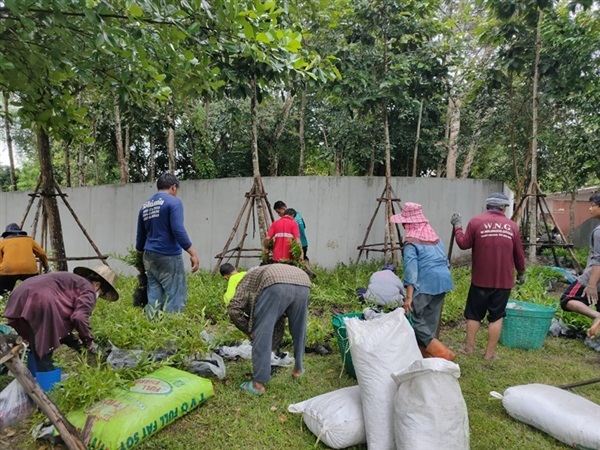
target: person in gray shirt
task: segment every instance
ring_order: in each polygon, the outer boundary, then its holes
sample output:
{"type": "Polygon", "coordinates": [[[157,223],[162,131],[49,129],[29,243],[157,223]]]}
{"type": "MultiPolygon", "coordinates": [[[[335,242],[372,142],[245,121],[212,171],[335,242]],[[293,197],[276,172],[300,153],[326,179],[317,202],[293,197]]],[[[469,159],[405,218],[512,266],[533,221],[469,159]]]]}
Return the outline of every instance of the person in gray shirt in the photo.
{"type": "Polygon", "coordinates": [[[380,305],[381,306],[403,306],[405,295],[405,289],[403,283],[396,274],[396,268],[394,264],[385,264],[380,271],[373,273],[370,279],[368,288],[357,288],[356,292],[362,302],[380,305]]]}
{"type": "MultiPolygon", "coordinates": [[[[563,310],[575,312],[582,314],[592,319],[592,325],[587,331],[588,337],[592,339],[597,337],[600,332],[600,307],[598,300],[600,289],[600,225],[597,225],[592,232],[590,238],[590,250],[585,270],[581,276],[566,289],[561,298],[560,303],[563,310]]],[[[600,193],[596,193],[590,196],[590,214],[593,218],[600,219],[600,193]]]]}

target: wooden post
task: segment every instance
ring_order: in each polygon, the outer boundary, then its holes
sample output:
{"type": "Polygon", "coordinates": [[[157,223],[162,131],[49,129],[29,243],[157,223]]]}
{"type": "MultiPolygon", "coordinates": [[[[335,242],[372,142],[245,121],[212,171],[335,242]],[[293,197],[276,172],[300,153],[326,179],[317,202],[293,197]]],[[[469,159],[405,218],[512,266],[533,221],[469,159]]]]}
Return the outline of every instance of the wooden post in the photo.
{"type": "Polygon", "coordinates": [[[39,385],[17,355],[22,349],[22,344],[17,345],[17,351],[8,348],[5,337],[0,334],[0,354],[4,355],[13,354],[4,363],[13,374],[28,395],[51,421],[56,428],[69,450],[87,450],[75,427],[64,417],[60,411],[39,385]]]}
{"type": "Polygon", "coordinates": [[[395,228],[389,221],[390,217],[395,213],[394,202],[400,203],[400,199],[394,197],[396,196],[391,186],[386,181],[386,184],[380,198],[377,199],[378,204],[366,230],[365,236],[361,245],[357,247],[359,254],[357,260],[357,264],[365,251],[368,257],[368,251],[382,251],[384,254],[384,260],[388,263],[388,252],[392,253],[392,260],[395,264],[399,263],[396,251],[402,249],[402,240],[399,225],[395,223],[395,228]],[[384,242],[381,244],[374,244],[368,245],[366,244],[374,222],[382,203],[385,203],[384,210],[384,242]],[[366,247],[380,246],[379,245],[383,246],[383,250],[366,247]],[[399,239],[397,243],[394,228],[399,239]],[[398,242],[399,246],[396,245],[398,242]]]}

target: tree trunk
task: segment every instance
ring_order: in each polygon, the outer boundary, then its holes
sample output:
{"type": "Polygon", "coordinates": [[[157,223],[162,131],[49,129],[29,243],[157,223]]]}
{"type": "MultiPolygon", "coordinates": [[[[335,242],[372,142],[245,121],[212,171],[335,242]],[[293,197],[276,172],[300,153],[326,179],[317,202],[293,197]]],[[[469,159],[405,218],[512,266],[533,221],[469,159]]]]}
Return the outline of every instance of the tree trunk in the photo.
{"type": "Polygon", "coordinates": [[[124,149],[124,153],[125,163],[127,170],[126,172],[127,176],[127,183],[129,180],[129,171],[130,149],[130,129],[129,124],[126,124],[125,129],[124,149]]]}
{"type": "Polygon", "coordinates": [[[149,138],[150,159],[149,164],[149,181],[154,183],[156,175],[155,152],[155,147],[154,140],[152,135],[150,135],[149,138]]]}
{"type": "Polygon", "coordinates": [[[98,185],[100,184],[100,180],[99,159],[97,143],[96,138],[96,120],[94,117],[92,126],[93,130],[93,138],[94,138],[92,146],[93,146],[94,163],[95,179],[95,184],[98,185]]]}
{"type": "Polygon", "coordinates": [[[274,151],[271,155],[269,163],[269,175],[274,177],[278,175],[278,171],[279,155],[277,155],[274,151]]]}
{"type": "MultiPolygon", "coordinates": [[[[329,154],[329,149],[327,136],[326,131],[324,125],[321,124],[319,127],[322,133],[326,150],[329,154]]],[[[336,156],[335,149],[334,150],[334,155],[333,153],[334,159],[334,170],[335,172],[336,163],[336,159],[335,161],[336,156]]],[[[328,163],[328,175],[330,175],[330,166],[328,163]]]]}
{"type": "Polygon", "coordinates": [[[208,132],[210,127],[209,112],[210,114],[210,103],[208,99],[204,101],[205,115],[205,131],[208,132]]]}
{"type": "Polygon", "coordinates": [[[120,183],[125,184],[127,183],[127,165],[124,152],[122,131],[120,109],[118,96],[115,91],[113,99],[115,130],[117,157],[119,167],[120,179],[120,183]]]}
{"type": "Polygon", "coordinates": [[[479,138],[481,133],[481,128],[478,126],[474,132],[472,138],[470,146],[462,168],[460,178],[464,179],[468,178],[470,171],[472,165],[474,160],[474,156],[477,151],[478,147],[479,138]]]}
{"type": "MultiPolygon", "coordinates": [[[[251,113],[252,153],[253,173],[255,186],[262,184],[260,178],[261,178],[259,162],[258,139],[258,134],[257,87],[256,77],[253,77],[250,82],[252,93],[250,104],[251,113]]],[[[261,239],[261,243],[267,232],[266,220],[263,209],[261,206],[261,199],[256,199],[260,201],[255,202],[257,210],[257,217],[261,239]]]]}
{"type": "Polygon", "coordinates": [[[459,98],[454,99],[449,95],[448,106],[448,114],[450,115],[448,135],[448,152],[446,164],[446,177],[449,179],[456,179],[456,166],[458,155],[458,139],[460,130],[461,118],[461,104],[462,100],[459,98]]]}
{"type": "Polygon", "coordinates": [[[375,157],[376,149],[376,145],[374,140],[372,140],[371,143],[371,152],[369,166],[368,172],[367,176],[372,176],[374,175],[375,157]]]}
{"type": "Polygon", "coordinates": [[[569,213],[570,211],[569,220],[569,225],[568,242],[574,243],[575,221],[575,209],[577,194],[577,187],[571,193],[570,204],[569,213]]]}
{"type": "Polygon", "coordinates": [[[4,103],[5,115],[5,127],[6,141],[8,152],[10,168],[10,177],[11,187],[13,191],[17,190],[15,171],[14,157],[13,150],[13,144],[11,130],[10,125],[9,102],[9,93],[4,93],[4,103]]]}
{"type": "MultiPolygon", "coordinates": [[[[85,160],[85,149],[84,144],[80,144],[78,148],[78,156],[77,160],[78,174],[78,184],[80,187],[85,185],[85,168],[84,164],[85,160]]],[[[82,91],[79,92],[78,99],[78,107],[81,108],[82,106],[82,91]]]]}
{"type": "MultiPolygon", "coordinates": [[[[391,189],[391,144],[389,132],[389,127],[387,107],[385,99],[382,103],[382,120],[383,124],[385,148],[386,168],[385,174],[386,184],[386,197],[389,201],[386,201],[385,220],[385,238],[384,242],[389,243],[392,247],[394,244],[394,226],[389,220],[392,215],[392,202],[390,201],[391,197],[389,190],[391,189]]],[[[386,262],[390,259],[387,250],[384,253],[384,258],[386,262]]],[[[395,261],[395,252],[392,251],[392,257],[395,261]]]]}
{"type": "Polygon", "coordinates": [[[175,137],[174,121],[172,116],[168,114],[167,119],[168,126],[167,131],[167,144],[169,159],[168,158],[169,163],[168,165],[170,173],[174,174],[176,167],[175,137]]]}
{"type": "Polygon", "coordinates": [[[417,173],[418,146],[419,146],[420,135],[421,127],[422,116],[423,112],[424,100],[422,99],[420,104],[420,108],[418,118],[417,128],[413,158],[412,177],[416,177],[417,173]]]}
{"type": "Polygon", "coordinates": [[[55,268],[59,271],[68,271],[68,266],[65,260],[65,250],[60,215],[58,207],[57,198],[55,195],[55,182],[53,174],[52,161],[49,138],[44,128],[41,127],[37,129],[37,138],[38,154],[40,165],[40,192],[42,196],[43,209],[47,219],[53,256],[58,259],[55,264],[55,268]]]}
{"type": "Polygon", "coordinates": [[[71,140],[67,142],[66,141],[64,149],[65,155],[65,176],[66,186],[68,187],[72,187],[71,180],[70,159],[70,145],[72,141],[71,140]]]}
{"type": "Polygon", "coordinates": [[[305,176],[305,154],[306,150],[305,135],[305,115],[307,100],[306,89],[303,89],[301,97],[301,103],[299,117],[299,136],[300,146],[299,169],[299,176],[305,176]]]}
{"type": "MultiPolygon", "coordinates": [[[[535,194],[537,194],[537,155],[538,147],[537,143],[538,125],[538,93],[539,67],[541,48],[541,27],[543,15],[542,9],[539,11],[536,34],[535,57],[533,87],[532,131],[531,152],[531,181],[530,185],[532,190],[529,205],[529,244],[535,244],[537,236],[537,204],[535,194]]],[[[533,264],[537,261],[536,254],[536,245],[529,245],[529,262],[533,264]]]]}
{"type": "Polygon", "coordinates": [[[512,71],[509,75],[509,99],[510,121],[509,133],[510,137],[510,146],[513,163],[513,168],[515,175],[515,199],[518,205],[523,195],[523,190],[524,180],[519,174],[519,166],[517,162],[517,152],[515,138],[515,125],[514,96],[513,74],[512,71]]]}
{"type": "Polygon", "coordinates": [[[80,187],[85,185],[85,148],[83,144],[79,144],[78,159],[78,184],[80,187]]]}
{"type": "Polygon", "coordinates": [[[471,144],[463,165],[461,173],[461,179],[465,179],[468,178],[473,161],[478,148],[479,141],[481,134],[481,129],[484,122],[486,121],[489,114],[485,113],[486,114],[481,115],[480,114],[476,120],[475,127],[471,139],[471,144]]]}

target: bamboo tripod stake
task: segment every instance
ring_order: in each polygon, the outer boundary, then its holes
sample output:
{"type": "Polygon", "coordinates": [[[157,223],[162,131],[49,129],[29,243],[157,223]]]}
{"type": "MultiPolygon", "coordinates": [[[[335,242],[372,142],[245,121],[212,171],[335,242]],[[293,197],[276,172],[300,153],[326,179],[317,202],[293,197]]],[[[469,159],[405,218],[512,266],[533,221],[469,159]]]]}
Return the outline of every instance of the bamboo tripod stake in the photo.
{"type": "MultiPolygon", "coordinates": [[[[0,334],[0,362],[4,364],[10,370],[29,396],[42,411],[51,421],[56,428],[69,450],[85,450],[87,447],[79,434],[73,425],[62,415],[60,411],[52,401],[42,389],[18,356],[23,350],[22,338],[17,337],[14,346],[10,349],[5,336],[0,334]]],[[[91,432],[91,425],[87,427],[91,432]]]]}
{"type": "Polygon", "coordinates": [[[267,223],[265,224],[267,229],[274,220],[274,218],[262,181],[261,177],[255,177],[252,187],[245,195],[245,201],[233,227],[229,237],[222,251],[216,256],[217,262],[212,272],[218,271],[220,265],[225,258],[230,259],[229,254],[235,254],[235,266],[238,267],[241,258],[251,258],[255,257],[260,258],[262,254],[262,242],[266,234],[266,229],[263,236],[263,230],[259,230],[261,244],[261,248],[256,249],[248,248],[244,248],[245,240],[248,234],[248,228],[252,217],[254,226],[256,218],[254,217],[255,209],[260,208],[267,223]],[[236,235],[243,218],[246,214],[239,243],[235,248],[229,248],[236,235]],[[256,255],[242,256],[243,252],[259,252],[256,255]]]}

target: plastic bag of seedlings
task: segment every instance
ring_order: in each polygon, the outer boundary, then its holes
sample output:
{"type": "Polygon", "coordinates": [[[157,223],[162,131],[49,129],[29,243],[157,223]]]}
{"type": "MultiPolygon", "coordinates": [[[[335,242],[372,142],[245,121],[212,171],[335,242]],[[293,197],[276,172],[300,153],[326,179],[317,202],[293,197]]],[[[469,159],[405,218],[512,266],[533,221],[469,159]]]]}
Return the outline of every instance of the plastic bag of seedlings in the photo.
{"type": "Polygon", "coordinates": [[[200,376],[209,378],[215,376],[222,381],[226,376],[226,367],[224,363],[223,358],[215,353],[211,353],[201,360],[189,359],[191,360],[186,361],[186,371],[193,373],[200,376]]]}
{"type": "Polygon", "coordinates": [[[35,404],[18,381],[15,378],[0,394],[0,430],[14,425],[31,415],[35,409],[35,404]]]}

